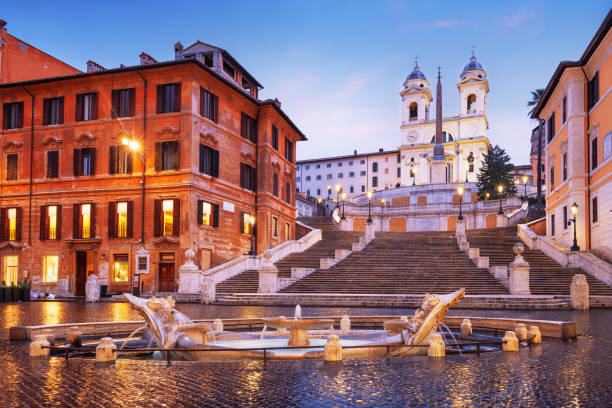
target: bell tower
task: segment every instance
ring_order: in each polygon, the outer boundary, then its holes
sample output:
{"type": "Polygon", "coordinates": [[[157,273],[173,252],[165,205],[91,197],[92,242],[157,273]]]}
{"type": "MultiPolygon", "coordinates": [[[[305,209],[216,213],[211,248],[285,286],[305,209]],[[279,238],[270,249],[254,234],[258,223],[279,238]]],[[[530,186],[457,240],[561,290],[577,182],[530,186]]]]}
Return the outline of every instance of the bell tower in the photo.
{"type": "Polygon", "coordinates": [[[408,76],[403,84],[404,88],[400,93],[402,100],[402,126],[411,122],[415,123],[425,121],[429,119],[429,109],[432,99],[430,85],[424,74],[420,69],[416,60],[413,71],[408,76]]]}
{"type": "Polygon", "coordinates": [[[477,115],[486,115],[486,98],[489,91],[487,76],[486,72],[480,64],[472,51],[472,56],[460,76],[460,80],[457,85],[460,96],[460,116],[477,115]]]}

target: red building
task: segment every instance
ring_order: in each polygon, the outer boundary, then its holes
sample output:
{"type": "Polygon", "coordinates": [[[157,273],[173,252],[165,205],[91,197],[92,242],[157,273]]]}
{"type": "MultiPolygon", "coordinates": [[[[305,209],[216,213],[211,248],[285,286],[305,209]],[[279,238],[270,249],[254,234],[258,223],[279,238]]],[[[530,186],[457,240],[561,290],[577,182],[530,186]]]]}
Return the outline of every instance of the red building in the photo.
{"type": "Polygon", "coordinates": [[[177,44],[175,61],[158,62],[143,52],[140,65],[109,70],[88,61],[88,72],[0,84],[2,114],[0,192],[0,266],[5,282],[30,278],[35,289],[83,296],[86,278],[95,273],[113,291],[128,291],[139,274],[143,292],[171,292],[177,289],[178,267],[184,262],[185,249],[195,249],[200,268],[205,270],[251,250],[251,218],[255,221],[255,250],[259,252],[295,237],[295,143],[307,139],[282,110],[277,100],[257,100],[259,83],[224,50],[210,46],[215,59],[209,64],[207,50],[183,57],[177,44]]]}

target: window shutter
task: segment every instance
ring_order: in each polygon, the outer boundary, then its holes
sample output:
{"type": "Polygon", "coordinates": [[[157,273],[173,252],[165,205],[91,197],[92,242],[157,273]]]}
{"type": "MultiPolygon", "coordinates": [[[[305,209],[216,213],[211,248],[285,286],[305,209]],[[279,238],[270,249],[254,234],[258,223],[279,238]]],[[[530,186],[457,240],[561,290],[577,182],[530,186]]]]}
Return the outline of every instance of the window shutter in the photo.
{"type": "Polygon", "coordinates": [[[204,88],[200,87],[200,111],[199,109],[200,116],[204,116],[205,112],[205,92],[204,88]]]}
{"type": "MultiPolygon", "coordinates": [[[[7,241],[8,239],[8,235],[7,231],[8,229],[7,208],[1,208],[0,211],[0,241],[7,241]]],[[[20,227],[19,223],[17,227],[20,227]]]]}
{"type": "Polygon", "coordinates": [[[212,176],[218,178],[219,176],[219,151],[214,149],[212,151],[212,176]]]}
{"type": "Polygon", "coordinates": [[[160,142],[156,142],[155,145],[155,170],[157,171],[161,171],[162,169],[162,143],[160,142]]]}
{"type": "Polygon", "coordinates": [[[23,208],[19,207],[16,210],[16,241],[21,241],[22,239],[22,227],[23,229],[22,220],[22,209],[23,208]]]}
{"type": "Polygon", "coordinates": [[[244,231],[244,212],[240,212],[239,228],[239,232],[242,234],[244,231]]]}
{"type": "Polygon", "coordinates": [[[53,155],[51,151],[48,151],[47,154],[47,178],[52,178],[53,176],[53,155]]]}
{"type": "Polygon", "coordinates": [[[95,203],[92,203],[91,206],[90,225],[90,237],[95,239],[96,235],[96,207],[95,203]]]}
{"type": "Polygon", "coordinates": [[[120,96],[119,90],[112,90],[111,93],[111,116],[112,118],[116,118],[119,116],[119,112],[120,96]]]}
{"type": "Polygon", "coordinates": [[[98,118],[98,93],[96,92],[91,94],[92,102],[91,120],[97,120],[98,118]]]}
{"type": "Polygon", "coordinates": [[[73,239],[77,239],[81,238],[80,219],[80,204],[74,204],[73,207],[73,239]]]}
{"type": "Polygon", "coordinates": [[[180,156],[179,158],[180,152],[180,145],[178,141],[174,141],[172,142],[171,142],[173,146],[175,154],[174,153],[172,157],[173,159],[172,165],[172,169],[177,170],[179,169],[180,161],[179,162],[180,156]]]}
{"type": "Polygon", "coordinates": [[[47,238],[46,226],[46,222],[47,206],[41,206],[40,219],[40,240],[46,240],[47,238]]]}
{"type": "Polygon", "coordinates": [[[161,215],[162,209],[162,200],[156,199],[154,202],[154,236],[157,237],[161,236],[161,221],[162,213],[161,215]]]}
{"type": "MultiPolygon", "coordinates": [[[[116,203],[111,201],[108,206],[108,238],[115,238],[116,236],[116,203]]],[[[128,218],[128,226],[129,224],[129,216],[128,218]]]]}
{"type": "Polygon", "coordinates": [[[158,114],[163,113],[164,90],[164,85],[157,85],[157,90],[156,113],[158,114]]]}
{"type": "Polygon", "coordinates": [[[253,119],[251,122],[252,126],[252,138],[253,136],[252,142],[257,143],[258,139],[258,131],[257,120],[253,119]]]}
{"type": "Polygon", "coordinates": [[[134,202],[132,201],[128,201],[127,204],[127,238],[132,238],[133,236],[134,215],[133,206],[134,202]]]}
{"type": "Polygon", "coordinates": [[[181,110],[181,83],[179,83],[174,85],[175,90],[174,99],[174,104],[173,111],[176,112],[180,112],[181,110]]]}
{"type": "MultiPolygon", "coordinates": [[[[133,170],[133,153],[130,151],[128,151],[126,160],[127,160],[126,172],[129,174],[131,174],[133,170]]],[[[144,173],[144,168],[143,171],[144,173]]]]}
{"type": "Polygon", "coordinates": [[[257,190],[257,171],[255,168],[251,168],[250,177],[251,175],[251,187],[252,191],[256,192],[257,190]]]}
{"type": "Polygon", "coordinates": [[[96,163],[96,148],[90,148],[90,168],[90,174],[91,176],[95,175],[96,163]]]}
{"type": "Polygon", "coordinates": [[[6,103],[4,104],[3,105],[3,116],[2,127],[4,130],[8,129],[10,118],[10,104],[6,103]]]}
{"type": "Polygon", "coordinates": [[[213,118],[212,120],[216,123],[218,123],[218,96],[210,94],[212,95],[212,110],[213,118]]]}
{"type": "Polygon", "coordinates": [[[244,163],[240,163],[240,185],[243,189],[245,187],[245,183],[246,177],[245,179],[246,170],[245,165],[244,163]]]}
{"type": "Polygon", "coordinates": [[[81,160],[80,156],[81,150],[79,149],[74,149],[73,159],[74,171],[74,176],[80,176],[82,173],[80,166],[81,164],[81,160]]]}
{"type": "Polygon", "coordinates": [[[174,199],[173,208],[173,236],[179,236],[180,234],[180,199],[174,199]]]}
{"type": "Polygon", "coordinates": [[[49,117],[50,103],[49,99],[44,99],[43,102],[43,125],[48,125],[49,123],[49,117]]]}
{"type": "Polygon", "coordinates": [[[58,101],[58,109],[59,115],[58,113],[59,118],[58,122],[59,124],[63,124],[64,122],[64,97],[60,97],[58,101]]]}
{"type": "Polygon", "coordinates": [[[17,106],[18,110],[18,114],[17,125],[18,128],[22,128],[23,127],[24,111],[24,104],[23,102],[19,102],[17,106]]]}
{"type": "Polygon", "coordinates": [[[131,88],[130,90],[129,88],[129,116],[135,116],[135,88],[131,88]]]}
{"type": "Polygon", "coordinates": [[[75,121],[82,121],[83,119],[83,94],[77,94],[76,97],[75,117],[75,121]]]}
{"type": "Polygon", "coordinates": [[[248,137],[247,136],[247,119],[245,114],[243,113],[241,113],[241,136],[244,138],[248,137]]]}
{"type": "Polygon", "coordinates": [[[202,144],[200,144],[199,147],[199,169],[200,173],[205,173],[205,165],[204,161],[205,155],[205,146],[202,144]]]}
{"type": "Polygon", "coordinates": [[[219,204],[213,204],[212,207],[213,214],[212,219],[212,226],[214,227],[218,227],[219,225],[219,204]]]}
{"type": "Polygon", "coordinates": [[[59,241],[61,240],[61,236],[62,216],[62,207],[61,205],[57,205],[57,225],[56,229],[57,229],[56,239],[59,241]]]}
{"type": "Polygon", "coordinates": [[[116,174],[117,148],[116,146],[110,146],[109,151],[109,174],[116,174]]]}
{"type": "Polygon", "coordinates": [[[197,223],[198,225],[202,225],[203,211],[203,200],[197,200],[197,223]]]}

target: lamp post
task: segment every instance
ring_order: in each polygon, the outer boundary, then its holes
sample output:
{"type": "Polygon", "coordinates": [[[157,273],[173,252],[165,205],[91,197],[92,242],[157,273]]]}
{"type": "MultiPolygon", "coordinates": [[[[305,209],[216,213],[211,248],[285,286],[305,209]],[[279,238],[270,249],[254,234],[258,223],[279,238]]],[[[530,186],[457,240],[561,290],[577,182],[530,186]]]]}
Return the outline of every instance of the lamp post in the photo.
{"type": "Polygon", "coordinates": [[[138,141],[129,139],[126,137],[122,139],[122,144],[137,154],[141,161],[143,169],[142,170],[141,192],[142,197],[141,220],[141,237],[140,241],[144,246],[144,234],[145,212],[145,182],[146,162],[144,156],[140,150],[140,146],[138,141]]]}
{"type": "Polygon", "coordinates": [[[386,202],[385,198],[381,198],[381,214],[385,214],[384,213],[385,202],[386,202]]]}
{"type": "Polygon", "coordinates": [[[485,194],[485,201],[487,201],[489,199],[490,195],[489,191],[488,193],[487,191],[485,194]]]}
{"type": "Polygon", "coordinates": [[[340,193],[342,190],[342,188],[340,184],[336,184],[335,188],[337,193],[336,202],[336,206],[335,208],[339,209],[339,199],[340,193]]]}
{"type": "Polygon", "coordinates": [[[416,168],[411,168],[411,173],[413,180],[413,184],[411,185],[415,186],[416,174],[416,168]]]}
{"type": "Polygon", "coordinates": [[[328,195],[327,200],[330,200],[331,196],[331,187],[332,189],[331,185],[328,185],[327,188],[328,195]]]}
{"type": "Polygon", "coordinates": [[[527,196],[526,189],[528,178],[529,177],[525,175],[522,177],[522,181],[524,186],[524,198],[526,202],[527,200],[527,196]]]}
{"type": "Polygon", "coordinates": [[[343,192],[341,193],[342,197],[342,202],[343,204],[342,209],[342,213],[341,220],[345,220],[345,205],[346,193],[343,192]]]}
{"type": "Polygon", "coordinates": [[[251,236],[251,247],[249,253],[248,251],[248,255],[253,256],[257,255],[256,254],[254,247],[254,231],[255,217],[252,215],[251,215],[249,220],[251,236]]]}
{"type": "Polygon", "coordinates": [[[503,184],[502,186],[501,184],[497,186],[497,189],[499,193],[499,209],[498,214],[504,214],[502,207],[502,200],[503,184]]]}
{"type": "Polygon", "coordinates": [[[322,198],[318,197],[317,200],[317,215],[321,215],[321,206],[322,198]]]}
{"type": "Polygon", "coordinates": [[[371,214],[371,205],[372,191],[368,191],[367,193],[368,203],[368,216],[367,223],[372,223],[371,214]]]}
{"type": "Polygon", "coordinates": [[[462,209],[462,199],[464,191],[464,189],[461,185],[460,187],[458,187],[459,198],[460,210],[458,218],[459,221],[463,220],[462,209]]]}
{"type": "Polygon", "coordinates": [[[573,217],[568,223],[568,225],[572,223],[573,223],[573,244],[570,249],[572,250],[570,251],[579,251],[580,249],[577,243],[576,228],[576,217],[578,210],[578,205],[575,201],[570,208],[573,215],[573,217]]]}

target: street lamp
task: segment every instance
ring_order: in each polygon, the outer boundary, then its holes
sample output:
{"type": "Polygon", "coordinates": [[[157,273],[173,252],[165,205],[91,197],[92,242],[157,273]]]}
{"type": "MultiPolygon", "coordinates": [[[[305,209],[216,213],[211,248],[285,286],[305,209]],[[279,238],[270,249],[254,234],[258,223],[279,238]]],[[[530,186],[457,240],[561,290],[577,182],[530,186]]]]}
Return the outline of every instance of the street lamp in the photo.
{"type": "Polygon", "coordinates": [[[340,184],[336,184],[335,188],[337,193],[336,202],[336,207],[334,207],[339,209],[339,197],[340,193],[342,190],[342,188],[340,184]]]}
{"type": "Polygon", "coordinates": [[[464,188],[460,186],[459,188],[458,186],[458,192],[460,199],[459,197],[460,210],[458,218],[458,220],[462,221],[463,220],[462,209],[462,199],[464,191],[464,188]]]}
{"type": "Polygon", "coordinates": [[[371,214],[371,205],[372,191],[368,191],[367,193],[368,203],[368,216],[367,223],[372,223],[371,214]]]}
{"type": "Polygon", "coordinates": [[[413,178],[413,184],[411,185],[415,186],[416,174],[416,168],[411,168],[411,174],[413,178]]]}
{"type": "Polygon", "coordinates": [[[489,199],[490,195],[489,191],[488,193],[487,191],[485,194],[485,201],[489,199]]]}
{"type": "Polygon", "coordinates": [[[328,185],[327,188],[328,195],[327,199],[330,200],[331,194],[331,187],[332,189],[331,185],[328,185]]]}
{"type": "Polygon", "coordinates": [[[342,192],[341,194],[342,196],[342,200],[343,204],[342,209],[342,213],[341,220],[345,220],[345,205],[346,193],[342,192]]]}
{"type": "Polygon", "coordinates": [[[321,215],[321,206],[322,198],[318,197],[317,200],[317,215],[321,215]]]}
{"type": "Polygon", "coordinates": [[[569,226],[572,222],[573,224],[573,244],[570,249],[572,250],[570,251],[579,251],[580,249],[577,243],[576,228],[576,217],[578,210],[578,205],[575,201],[570,208],[573,216],[573,218],[569,220],[568,224],[569,226]]]}
{"type": "Polygon", "coordinates": [[[252,214],[249,219],[250,228],[251,236],[251,247],[249,252],[248,255],[253,256],[257,255],[256,254],[254,247],[254,230],[255,218],[252,214]]]}
{"type": "Polygon", "coordinates": [[[524,198],[526,202],[527,200],[527,196],[526,189],[528,178],[529,177],[525,175],[522,177],[522,181],[524,186],[524,198]]]}
{"type": "Polygon", "coordinates": [[[499,209],[498,214],[504,214],[502,207],[502,200],[503,184],[502,186],[501,184],[497,186],[497,189],[499,193],[499,209]]]}

